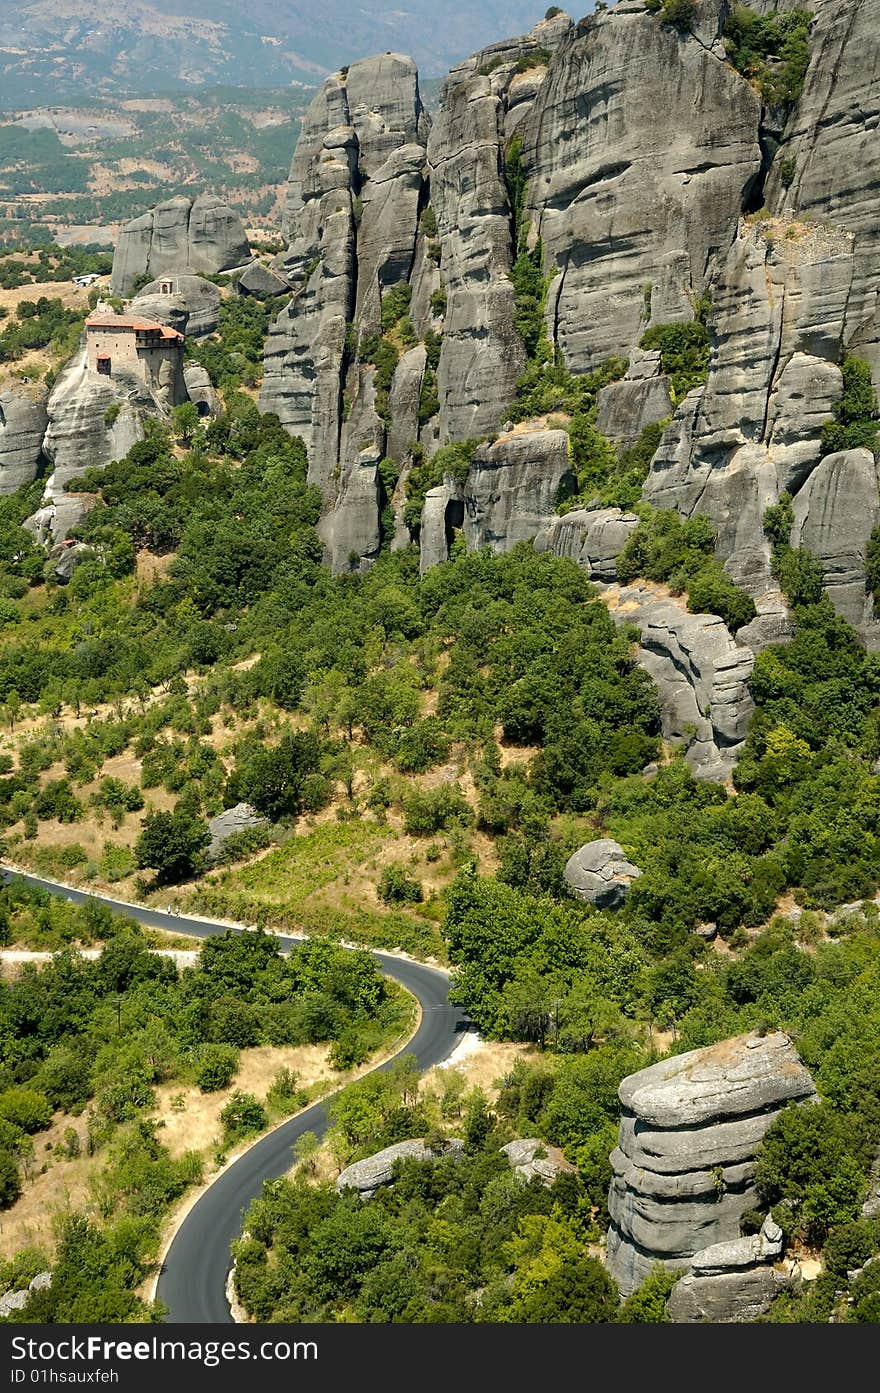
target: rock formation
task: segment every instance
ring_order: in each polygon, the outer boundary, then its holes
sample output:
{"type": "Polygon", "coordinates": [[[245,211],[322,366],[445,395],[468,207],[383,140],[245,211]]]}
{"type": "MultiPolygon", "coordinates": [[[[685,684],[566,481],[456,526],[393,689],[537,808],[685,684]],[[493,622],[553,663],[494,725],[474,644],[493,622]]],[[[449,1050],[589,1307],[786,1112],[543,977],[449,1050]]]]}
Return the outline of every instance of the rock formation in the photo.
{"type": "Polygon", "coordinates": [[[822,0],[810,7],[817,13],[811,36],[811,59],[802,95],[791,118],[767,183],[767,204],[776,211],[814,219],[853,234],[852,285],[845,312],[844,339],[849,348],[872,364],[875,383],[880,387],[880,306],[876,270],[880,246],[880,210],[876,192],[880,179],[880,149],[875,134],[880,113],[880,0],[822,0]]]}
{"type": "Polygon", "coordinates": [[[761,169],[760,102],[753,89],[725,62],[721,31],[729,9],[724,0],[699,0],[697,35],[683,34],[646,10],[641,0],[622,0],[610,10],[583,19],[551,61],[547,78],[519,130],[528,185],[527,212],[542,239],[552,279],[547,299],[547,331],[574,372],[586,371],[613,354],[627,355],[650,324],[693,318],[693,299],[705,289],[712,259],[727,250],[745,201],[761,169]]]}
{"type": "Polygon", "coordinates": [[[616,622],[636,624],[641,631],[637,659],[653,678],[661,700],[661,722],[664,736],[673,743],[686,745],[686,759],[696,776],[724,781],[734,769],[754,708],[747,684],[754,665],[754,651],[744,643],[734,640],[723,621],[716,615],[691,614],[677,598],[658,594],[658,587],[635,584],[607,589],[605,596],[616,622]]]}
{"type": "Polygon", "coordinates": [[[229,838],[244,832],[268,827],[268,821],[246,802],[241,802],[208,820],[208,828],[211,839],[206,853],[209,860],[216,860],[229,838]]]}
{"type": "Polygon", "coordinates": [[[565,1157],[559,1148],[548,1144],[538,1137],[511,1140],[499,1149],[507,1158],[512,1170],[526,1181],[538,1179],[546,1186],[550,1187],[560,1174],[574,1172],[576,1169],[565,1157]]]}
{"type": "Polygon", "coordinates": [[[201,276],[182,274],[154,280],[143,287],[131,303],[129,312],[174,328],[190,337],[196,337],[212,333],[217,329],[221,299],[220,288],[201,276]]]}
{"type": "Polygon", "coordinates": [[[48,421],[46,389],[31,394],[22,389],[5,388],[0,391],[0,495],[14,493],[21,486],[31,482],[36,478],[43,460],[43,441],[48,421]]]}
{"type": "Polygon", "coordinates": [[[624,850],[616,841],[606,838],[592,841],[582,846],[568,859],[563,876],[577,898],[590,902],[600,909],[615,909],[623,904],[630,886],[642,873],[638,867],[629,861],[624,850]]]}
{"type": "MultiPolygon", "coordinates": [[[[428,303],[440,280],[419,221],[427,201],[426,141],[430,122],[420,100],[415,65],[405,57],[391,54],[357,63],[327,79],[306,114],[291,171],[284,217],[289,246],[278,267],[295,292],[273,327],[267,344],[261,408],[278,414],[285,426],[304,440],[309,454],[309,476],[323,491],[328,511],[321,531],[334,569],[367,563],[378,552],[381,496],[377,465],[385,453],[391,419],[387,398],[390,379],[377,389],[377,368],[365,341],[376,342],[381,331],[383,298],[395,287],[407,287],[409,323],[422,335],[434,319],[428,303]]],[[[405,442],[398,429],[392,447],[398,451],[418,434],[418,410],[415,431],[405,442]]],[[[385,356],[400,351],[385,345],[385,356]]]]}
{"type": "Polygon", "coordinates": [[[369,1199],[378,1188],[393,1182],[394,1164],[398,1159],[414,1158],[420,1160],[431,1160],[444,1155],[461,1155],[465,1143],[458,1138],[450,1138],[439,1148],[428,1148],[422,1139],[406,1140],[392,1145],[345,1168],[336,1179],[336,1189],[340,1192],[347,1188],[358,1190],[362,1199],[369,1199]]]}
{"type": "Polygon", "coordinates": [[[114,295],[128,295],[136,281],[143,276],[157,277],[167,273],[206,275],[218,274],[241,266],[251,261],[250,248],[239,216],[212,194],[200,194],[195,199],[181,195],[161,203],[149,212],[129,222],[121,229],[115,252],[110,287],[114,295]]]}
{"type": "Polygon", "coordinates": [[[618,1091],[623,1108],[618,1145],[611,1157],[613,1176],[609,1198],[608,1267],[625,1296],[640,1286],[656,1261],[687,1275],[674,1291],[671,1309],[676,1319],[742,1319],[763,1310],[784,1281],[768,1264],[782,1252],[781,1231],[769,1220],[756,1236],[740,1235],[742,1215],[756,1207],[755,1156],[762,1137],[785,1104],[813,1100],[816,1088],[787,1036],[779,1032],[762,1036],[752,1033],[667,1059],[624,1079],[618,1091]]]}

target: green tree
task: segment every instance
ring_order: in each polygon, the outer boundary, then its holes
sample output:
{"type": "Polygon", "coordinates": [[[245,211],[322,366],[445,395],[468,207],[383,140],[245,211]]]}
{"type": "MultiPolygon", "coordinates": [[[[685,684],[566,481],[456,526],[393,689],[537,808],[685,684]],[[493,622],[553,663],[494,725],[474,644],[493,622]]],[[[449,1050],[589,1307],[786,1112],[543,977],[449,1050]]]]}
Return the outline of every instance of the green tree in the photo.
{"type": "Polygon", "coordinates": [[[210,835],[205,821],[177,808],[174,812],[155,811],[148,813],[135,846],[135,854],[138,867],[155,870],[157,882],[161,884],[174,883],[193,875],[200,863],[200,855],[210,842],[210,835]]]}

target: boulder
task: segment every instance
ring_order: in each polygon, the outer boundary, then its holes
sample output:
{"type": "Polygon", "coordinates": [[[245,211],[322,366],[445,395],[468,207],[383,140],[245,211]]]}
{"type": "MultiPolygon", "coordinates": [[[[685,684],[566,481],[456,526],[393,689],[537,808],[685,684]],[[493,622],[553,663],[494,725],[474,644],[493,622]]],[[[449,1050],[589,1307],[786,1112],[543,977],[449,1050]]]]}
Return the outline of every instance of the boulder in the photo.
{"type": "Polygon", "coordinates": [[[185,365],[183,371],[184,381],[188,397],[197,406],[200,416],[214,418],[223,414],[223,404],[219,394],[213,386],[207,370],[197,363],[191,362],[185,365]]]}
{"type": "Polygon", "coordinates": [[[560,1174],[574,1172],[576,1168],[566,1160],[562,1151],[538,1138],[528,1138],[511,1141],[500,1148],[501,1152],[506,1155],[511,1168],[526,1181],[536,1178],[540,1179],[544,1185],[549,1187],[560,1174]]]}
{"type": "Polygon", "coordinates": [[[237,214],[214,195],[205,193],[194,198],[180,195],[159,204],[152,210],[128,223],[121,229],[115,251],[110,287],[113,294],[127,296],[135,283],[143,274],[154,278],[168,273],[206,275],[217,274],[237,268],[251,261],[252,256],[243,226],[237,214]]]}
{"type": "Polygon", "coordinates": [[[253,261],[245,270],[239,278],[237,284],[238,292],[260,299],[273,298],[290,292],[291,288],[289,282],[274,270],[257,261],[253,261]]]}
{"type": "Polygon", "coordinates": [[[251,806],[245,802],[241,802],[209,820],[208,827],[211,838],[207,851],[208,860],[215,860],[229,838],[239,833],[253,829],[269,827],[267,819],[263,817],[251,806]]]}
{"type": "Polygon", "coordinates": [[[569,858],[564,871],[565,879],[578,898],[590,902],[600,909],[613,909],[622,906],[632,882],[642,874],[641,870],[629,861],[622,847],[612,839],[598,839],[584,845],[569,858]]]}
{"type": "Polygon", "coordinates": [[[667,1315],[674,1323],[693,1323],[700,1322],[723,1323],[749,1321],[766,1313],[774,1299],[790,1285],[789,1277],[770,1266],[761,1266],[745,1271],[735,1271],[709,1276],[686,1275],[680,1278],[673,1289],[667,1305],[667,1315]]]}
{"type": "Polygon", "coordinates": [[[488,545],[495,552],[508,552],[519,542],[533,540],[553,517],[561,491],[573,482],[567,433],[559,429],[528,429],[507,433],[490,445],[481,445],[476,449],[464,489],[464,534],[469,550],[488,545]]]}
{"type": "Polygon", "coordinates": [[[535,538],[535,550],[549,551],[558,556],[568,557],[586,570],[591,579],[609,583],[616,579],[616,562],[629,537],[639,526],[639,516],[615,508],[577,509],[551,519],[535,538]]]}
{"type": "Polygon", "coordinates": [[[429,1149],[422,1139],[406,1140],[392,1145],[369,1157],[354,1163],[342,1171],[335,1182],[339,1193],[348,1187],[360,1192],[362,1198],[369,1198],[379,1187],[393,1182],[393,1168],[396,1160],[406,1158],[414,1158],[420,1160],[431,1160],[444,1155],[461,1155],[465,1143],[459,1139],[451,1138],[439,1149],[429,1149]]]}
{"type": "Polygon", "coordinates": [[[637,659],[653,679],[660,695],[662,732],[667,739],[686,746],[686,760],[696,776],[716,781],[725,781],[736,764],[754,707],[747,685],[754,665],[754,652],[733,638],[723,621],[716,615],[691,614],[677,597],[658,595],[656,587],[635,584],[619,588],[610,587],[602,592],[616,622],[635,624],[641,632],[637,659]]]}

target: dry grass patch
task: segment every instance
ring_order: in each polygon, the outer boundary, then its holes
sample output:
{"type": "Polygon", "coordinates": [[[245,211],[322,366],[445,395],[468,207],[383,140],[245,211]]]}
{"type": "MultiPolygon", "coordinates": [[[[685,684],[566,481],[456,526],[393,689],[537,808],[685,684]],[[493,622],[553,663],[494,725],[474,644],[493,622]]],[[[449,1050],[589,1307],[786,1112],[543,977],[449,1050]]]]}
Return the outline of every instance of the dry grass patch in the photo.
{"type": "Polygon", "coordinates": [[[285,1067],[297,1072],[300,1087],[309,1088],[323,1080],[335,1088],[334,1074],[328,1062],[329,1045],[305,1045],[283,1047],[261,1046],[242,1051],[238,1073],[229,1088],[203,1094],[195,1085],[183,1086],[178,1082],[156,1088],[157,1103],[151,1114],[161,1122],[161,1140],[175,1158],[190,1150],[204,1151],[217,1146],[222,1136],[220,1113],[236,1089],[264,1098],[278,1070],[285,1067]],[[172,1105],[175,1098],[183,1100],[183,1109],[177,1109],[172,1105]]]}

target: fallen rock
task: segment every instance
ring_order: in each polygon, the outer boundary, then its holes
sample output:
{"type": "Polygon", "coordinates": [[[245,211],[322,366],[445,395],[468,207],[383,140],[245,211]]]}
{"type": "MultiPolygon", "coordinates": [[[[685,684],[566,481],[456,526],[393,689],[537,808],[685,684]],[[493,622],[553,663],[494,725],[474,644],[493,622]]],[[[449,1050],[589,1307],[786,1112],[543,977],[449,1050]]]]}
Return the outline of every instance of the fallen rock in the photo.
{"type": "Polygon", "coordinates": [[[245,270],[239,278],[237,284],[239,292],[260,299],[269,299],[290,292],[291,288],[289,282],[275,271],[255,260],[245,270]]]}
{"type": "Polygon", "coordinates": [[[642,874],[641,870],[629,861],[622,847],[612,839],[598,839],[584,845],[569,858],[563,876],[578,898],[588,901],[600,909],[613,909],[622,906],[632,881],[642,874]]]}
{"type": "Polygon", "coordinates": [[[406,1140],[392,1145],[371,1156],[354,1163],[342,1171],[336,1181],[336,1189],[340,1192],[349,1187],[360,1192],[362,1198],[369,1198],[376,1189],[392,1182],[394,1161],[403,1158],[414,1158],[420,1160],[430,1160],[445,1155],[459,1155],[463,1151],[464,1141],[451,1137],[439,1150],[431,1149],[426,1146],[423,1139],[406,1140]]]}
{"type": "Polygon", "coordinates": [[[535,540],[535,551],[551,551],[555,555],[569,558],[585,569],[592,580],[612,583],[617,578],[616,562],[629,537],[639,526],[639,516],[613,508],[602,509],[576,509],[552,519],[541,531],[535,540]]]}
{"type": "Polygon", "coordinates": [[[513,1170],[527,1180],[538,1178],[547,1186],[551,1185],[559,1174],[574,1172],[577,1168],[567,1161],[562,1151],[538,1138],[515,1139],[499,1148],[507,1157],[510,1165],[513,1170]]]}
{"type": "Polygon", "coordinates": [[[206,854],[210,860],[215,859],[229,838],[237,834],[248,830],[267,827],[270,823],[250,805],[242,801],[209,820],[208,827],[211,838],[206,854]]]}

